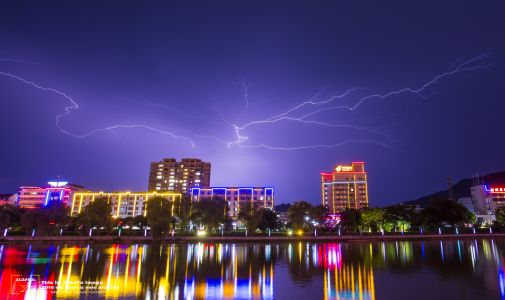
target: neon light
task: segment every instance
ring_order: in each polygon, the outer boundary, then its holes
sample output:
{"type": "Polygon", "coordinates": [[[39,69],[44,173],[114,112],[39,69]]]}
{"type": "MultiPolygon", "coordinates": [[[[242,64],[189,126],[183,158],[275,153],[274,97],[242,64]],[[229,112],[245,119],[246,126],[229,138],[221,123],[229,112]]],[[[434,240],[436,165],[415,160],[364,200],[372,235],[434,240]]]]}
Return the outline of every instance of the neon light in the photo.
{"type": "Polygon", "coordinates": [[[71,217],[73,215],[75,202],[76,195],[74,194],[73,196],[71,210],[71,215],[70,213],[71,217]]]}
{"type": "Polygon", "coordinates": [[[353,166],[346,166],[338,165],[335,170],[337,172],[352,172],[353,170],[353,166]]]}
{"type": "Polygon", "coordinates": [[[505,193],[505,188],[501,187],[497,187],[491,188],[489,189],[486,185],[485,187],[485,191],[493,193],[505,193]]]}
{"type": "Polygon", "coordinates": [[[67,182],[56,182],[52,181],[47,183],[49,184],[49,185],[53,187],[62,187],[67,185],[69,183],[67,182]]]}
{"type": "Polygon", "coordinates": [[[50,192],[50,190],[47,190],[46,193],[45,201],[44,206],[47,206],[49,198],[50,192]]]}

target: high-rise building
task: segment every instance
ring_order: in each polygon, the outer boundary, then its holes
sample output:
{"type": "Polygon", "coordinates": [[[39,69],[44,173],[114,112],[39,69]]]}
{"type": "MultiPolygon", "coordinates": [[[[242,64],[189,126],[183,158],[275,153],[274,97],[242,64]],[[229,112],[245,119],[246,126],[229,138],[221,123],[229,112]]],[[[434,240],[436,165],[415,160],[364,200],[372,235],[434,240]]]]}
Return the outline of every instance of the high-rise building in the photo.
{"type": "Polygon", "coordinates": [[[332,172],[321,172],[321,179],[322,204],[328,207],[330,213],[335,214],[343,211],[347,209],[360,209],[368,207],[368,198],[367,175],[364,162],[352,162],[351,165],[337,165],[332,172]]]}
{"type": "Polygon", "coordinates": [[[97,192],[78,192],[73,194],[70,206],[70,215],[73,216],[77,215],[88,205],[98,199],[106,200],[111,205],[111,215],[116,218],[121,218],[141,216],[147,216],[147,210],[148,200],[154,197],[160,197],[165,199],[172,204],[172,215],[175,205],[181,200],[181,193],[173,192],[115,192],[111,193],[97,192]]]}
{"type": "Polygon", "coordinates": [[[48,182],[48,186],[40,187],[28,186],[24,186],[20,187],[18,202],[19,207],[24,208],[36,208],[41,207],[46,205],[52,201],[58,201],[68,206],[72,195],[76,191],[82,190],[85,188],[78,185],[68,184],[67,182],[57,181],[48,182]]]}
{"type": "Polygon", "coordinates": [[[209,188],[190,188],[191,201],[196,202],[207,199],[218,198],[226,202],[228,209],[228,217],[236,220],[241,209],[254,207],[259,208],[268,208],[273,210],[274,206],[274,190],[270,187],[213,187],[209,188]]]}
{"type": "Polygon", "coordinates": [[[187,193],[192,187],[201,187],[205,188],[210,186],[210,182],[211,164],[195,158],[187,158],[183,159],[179,162],[172,158],[166,158],[161,161],[151,163],[148,190],[151,191],[174,191],[183,193],[187,193]]]}

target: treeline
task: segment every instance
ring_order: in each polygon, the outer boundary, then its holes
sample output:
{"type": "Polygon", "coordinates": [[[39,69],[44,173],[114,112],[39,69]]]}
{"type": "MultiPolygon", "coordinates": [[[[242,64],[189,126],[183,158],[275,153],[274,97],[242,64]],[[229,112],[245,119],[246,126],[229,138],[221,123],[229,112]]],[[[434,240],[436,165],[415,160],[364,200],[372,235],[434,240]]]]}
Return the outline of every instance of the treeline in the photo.
{"type": "MultiPolygon", "coordinates": [[[[148,234],[154,236],[164,236],[175,233],[180,234],[188,234],[192,231],[202,229],[208,234],[222,234],[240,230],[252,234],[261,232],[267,233],[291,230],[306,232],[312,230],[317,230],[330,232],[338,230],[344,233],[407,231],[419,231],[421,228],[426,231],[434,231],[441,227],[462,227],[470,224],[479,225],[475,223],[475,216],[463,206],[454,201],[443,199],[432,199],[424,210],[417,211],[413,206],[395,205],[383,208],[371,208],[360,210],[347,210],[339,214],[340,223],[329,222],[328,211],[323,205],[315,206],[303,201],[292,203],[287,210],[288,221],[285,225],[280,221],[278,213],[269,209],[259,208],[250,203],[242,203],[236,221],[229,217],[229,207],[222,199],[216,198],[193,203],[189,197],[183,197],[179,202],[171,203],[160,197],[155,197],[148,202],[146,215],[121,219],[111,216],[112,208],[105,198],[99,198],[82,209],[81,213],[74,217],[69,217],[69,208],[55,201],[42,208],[25,210],[11,205],[0,206],[0,228],[2,232],[11,234],[54,235],[73,235],[148,234]]],[[[494,226],[505,226],[505,208],[496,211],[497,220],[494,226]]]]}
{"type": "MultiPolygon", "coordinates": [[[[146,234],[157,236],[163,236],[173,233],[186,234],[190,231],[202,228],[209,234],[214,234],[233,231],[239,224],[228,216],[229,208],[222,199],[216,198],[193,203],[189,197],[184,197],[179,201],[172,203],[161,197],[154,197],[148,201],[146,216],[119,218],[111,216],[112,208],[105,198],[99,198],[82,209],[81,213],[74,217],[69,217],[69,208],[58,202],[51,202],[46,206],[34,209],[23,209],[10,205],[0,206],[0,230],[9,230],[10,234],[55,235],[61,234],[72,235],[99,235],[124,234],[142,234],[141,229],[146,234]]],[[[238,213],[240,224],[251,233],[258,229],[264,232],[282,229],[282,225],[278,220],[277,215],[271,209],[262,209],[252,205],[242,204],[241,209],[238,213]]]]}
{"type": "Polygon", "coordinates": [[[374,232],[382,231],[387,232],[396,232],[412,230],[413,231],[435,231],[439,228],[444,227],[464,227],[470,225],[477,225],[475,217],[467,208],[459,204],[455,201],[444,199],[432,199],[424,209],[418,210],[413,206],[408,206],[400,204],[382,208],[369,208],[358,211],[356,210],[350,210],[344,211],[341,215],[340,227],[349,232],[361,232],[365,231],[374,232]]]}
{"type": "MultiPolygon", "coordinates": [[[[340,221],[336,226],[328,226],[327,212],[323,206],[313,206],[306,202],[296,202],[288,208],[289,225],[294,229],[300,230],[319,229],[330,231],[336,228],[341,231],[349,233],[368,232],[382,232],[419,231],[422,229],[426,231],[435,231],[441,227],[462,227],[470,225],[479,226],[483,224],[477,224],[475,217],[467,208],[459,204],[455,201],[444,199],[432,199],[424,209],[417,210],[415,206],[408,206],[400,204],[382,208],[369,208],[358,210],[350,209],[338,214],[340,221]]],[[[497,212],[497,221],[493,226],[505,226],[505,209],[499,209],[497,212]]]]}

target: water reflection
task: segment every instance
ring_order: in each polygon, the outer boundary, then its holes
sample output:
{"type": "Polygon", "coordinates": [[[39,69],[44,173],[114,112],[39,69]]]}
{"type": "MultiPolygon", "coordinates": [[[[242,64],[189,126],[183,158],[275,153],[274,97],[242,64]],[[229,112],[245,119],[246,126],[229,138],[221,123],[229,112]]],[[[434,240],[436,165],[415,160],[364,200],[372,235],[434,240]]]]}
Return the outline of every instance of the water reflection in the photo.
{"type": "MultiPolygon", "coordinates": [[[[256,298],[270,299],[296,292],[289,289],[302,286],[310,289],[314,298],[335,299],[370,299],[383,298],[395,295],[388,283],[380,279],[391,273],[398,278],[409,279],[429,270],[433,281],[445,278],[456,280],[461,284],[471,283],[479,295],[505,298],[505,270],[503,262],[504,242],[491,240],[412,242],[408,241],[365,243],[314,243],[300,242],[281,244],[232,244],[210,243],[183,244],[89,245],[0,245],[0,299],[47,299],[104,298],[189,299],[256,298]],[[275,287],[276,280],[281,283],[275,287]]],[[[403,281],[407,288],[419,288],[415,281],[403,281]]],[[[450,295],[451,290],[436,292],[440,295],[450,295]]]]}

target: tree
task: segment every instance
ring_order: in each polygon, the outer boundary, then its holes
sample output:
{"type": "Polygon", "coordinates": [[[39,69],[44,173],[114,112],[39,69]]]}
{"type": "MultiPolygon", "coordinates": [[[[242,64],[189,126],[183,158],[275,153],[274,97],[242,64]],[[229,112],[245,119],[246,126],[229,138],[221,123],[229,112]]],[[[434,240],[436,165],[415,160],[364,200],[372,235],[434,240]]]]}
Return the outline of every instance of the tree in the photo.
{"type": "Polygon", "coordinates": [[[361,221],[364,228],[368,228],[368,229],[376,231],[377,230],[383,228],[385,221],[385,210],[381,208],[366,208],[368,209],[363,209],[361,212],[361,221]]]}
{"type": "Polygon", "coordinates": [[[496,222],[501,226],[505,226],[505,207],[501,207],[495,210],[496,222]]]}
{"type": "Polygon", "coordinates": [[[147,221],[147,217],[146,216],[138,215],[133,218],[133,226],[137,226],[142,229],[148,225],[147,221]]]}
{"type": "Polygon", "coordinates": [[[192,211],[192,215],[191,219],[196,223],[200,225],[205,227],[211,231],[217,230],[220,225],[223,221],[225,217],[226,209],[225,201],[221,198],[216,197],[214,198],[201,200],[193,205],[192,211]]]}
{"type": "Polygon", "coordinates": [[[422,211],[421,216],[422,224],[429,227],[433,228],[445,225],[449,225],[454,226],[466,223],[471,223],[475,222],[475,216],[465,207],[459,204],[455,201],[446,199],[438,198],[433,198],[428,204],[426,208],[422,211]]]}
{"type": "Polygon", "coordinates": [[[3,205],[1,206],[0,207],[0,229],[4,229],[9,228],[13,226],[19,226],[21,222],[21,218],[22,214],[23,213],[19,207],[11,205],[3,205]]]}
{"type": "Polygon", "coordinates": [[[180,228],[181,232],[184,233],[188,230],[189,223],[191,219],[192,209],[192,201],[190,197],[186,196],[182,196],[179,203],[178,202],[177,208],[174,213],[180,228]]]}
{"type": "Polygon", "coordinates": [[[54,234],[67,223],[68,219],[68,208],[61,202],[54,201],[45,206],[40,208],[28,210],[22,215],[21,220],[21,225],[26,233],[31,233],[34,228],[37,235],[54,234]]]}
{"type": "Polygon", "coordinates": [[[410,227],[410,226],[416,218],[417,214],[414,210],[404,205],[400,204],[399,205],[395,205],[387,207],[385,213],[386,225],[384,226],[391,227],[387,229],[390,230],[394,228],[398,228],[402,230],[405,230],[410,227]]]}
{"type": "Polygon", "coordinates": [[[253,232],[257,229],[260,224],[262,220],[262,216],[263,212],[262,210],[256,208],[253,203],[248,203],[250,204],[243,204],[243,208],[242,206],[238,214],[238,218],[245,226],[248,231],[252,233],[253,232]]]}
{"type": "Polygon", "coordinates": [[[340,213],[340,218],[341,220],[339,224],[344,230],[348,231],[355,232],[360,228],[361,220],[361,214],[358,210],[352,209],[348,209],[340,213]]]}
{"type": "Polygon", "coordinates": [[[159,237],[164,235],[168,233],[172,219],[172,209],[173,203],[162,197],[154,197],[147,202],[147,223],[151,229],[151,234],[155,237],[159,237]]]}
{"type": "Polygon", "coordinates": [[[102,198],[97,198],[86,206],[77,217],[77,226],[83,233],[87,233],[89,229],[94,228],[98,229],[102,229],[107,234],[112,231],[113,224],[113,220],[111,216],[111,210],[112,210],[110,205],[105,197],[100,197],[102,198]]]}
{"type": "Polygon", "coordinates": [[[318,205],[316,206],[312,206],[311,210],[310,208],[309,215],[310,219],[314,221],[318,224],[320,224],[324,223],[324,219],[327,215],[328,213],[328,209],[326,206],[322,205],[318,205]]]}
{"type": "Polygon", "coordinates": [[[282,225],[276,214],[277,213],[272,210],[267,208],[263,208],[259,210],[260,220],[258,225],[256,227],[264,232],[268,230],[274,230],[278,229],[282,227],[282,225]]]}
{"type": "Polygon", "coordinates": [[[313,207],[311,204],[304,201],[294,202],[288,210],[288,218],[291,224],[292,228],[296,230],[303,229],[307,224],[307,219],[310,219],[310,215],[312,211],[313,207]]]}

